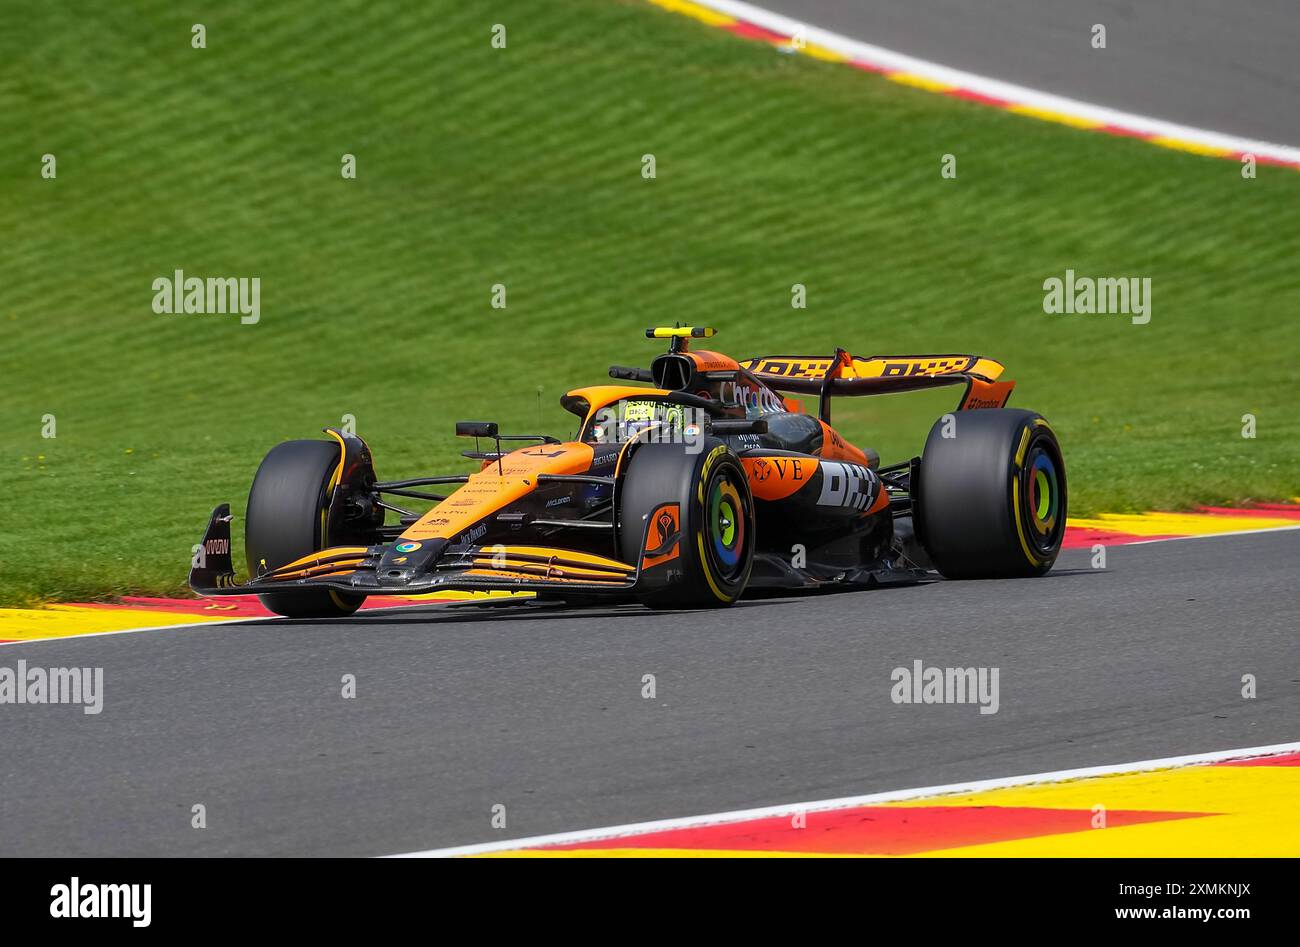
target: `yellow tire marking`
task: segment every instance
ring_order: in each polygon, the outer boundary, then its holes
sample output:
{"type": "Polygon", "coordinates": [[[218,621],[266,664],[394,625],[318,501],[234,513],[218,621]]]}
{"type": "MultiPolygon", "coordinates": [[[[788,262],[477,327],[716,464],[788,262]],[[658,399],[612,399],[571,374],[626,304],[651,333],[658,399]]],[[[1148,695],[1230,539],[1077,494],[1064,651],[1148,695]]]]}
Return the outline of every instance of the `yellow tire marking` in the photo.
{"type": "Polygon", "coordinates": [[[1011,489],[1016,531],[1022,549],[1031,565],[1036,566],[1040,565],[1041,561],[1030,549],[1024,531],[1021,516],[1017,478],[1014,473],[1011,478],[1011,489]]]}
{"type": "Polygon", "coordinates": [[[719,589],[712,576],[708,564],[704,546],[703,536],[697,534],[697,545],[699,553],[699,562],[707,582],[718,600],[722,602],[729,602],[733,601],[733,597],[727,596],[719,589]]]}
{"type": "Polygon", "coordinates": [[[1020,467],[1023,463],[1029,439],[1030,432],[1031,428],[1027,427],[1023,430],[1015,458],[1016,467],[1020,467]]]}

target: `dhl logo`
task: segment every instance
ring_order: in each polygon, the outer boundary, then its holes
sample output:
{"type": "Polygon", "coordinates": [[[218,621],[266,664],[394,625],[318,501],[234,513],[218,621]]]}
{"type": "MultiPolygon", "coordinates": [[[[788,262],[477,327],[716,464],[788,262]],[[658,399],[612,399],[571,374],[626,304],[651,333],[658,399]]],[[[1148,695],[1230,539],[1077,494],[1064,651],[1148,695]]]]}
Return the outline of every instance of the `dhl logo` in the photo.
{"type": "Polygon", "coordinates": [[[790,378],[822,378],[831,366],[832,360],[828,358],[801,360],[779,359],[760,359],[746,364],[759,374],[790,378]]]}
{"type": "Polygon", "coordinates": [[[970,357],[954,357],[956,358],[934,359],[891,360],[885,362],[879,373],[880,377],[905,377],[944,374],[967,371],[976,361],[970,357]]]}

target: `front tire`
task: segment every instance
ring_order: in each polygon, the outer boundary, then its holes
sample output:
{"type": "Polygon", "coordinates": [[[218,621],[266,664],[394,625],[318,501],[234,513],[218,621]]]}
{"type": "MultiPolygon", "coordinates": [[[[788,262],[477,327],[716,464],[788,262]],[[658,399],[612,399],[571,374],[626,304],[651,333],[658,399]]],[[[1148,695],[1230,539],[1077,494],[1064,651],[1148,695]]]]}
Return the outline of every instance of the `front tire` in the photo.
{"type": "Polygon", "coordinates": [[[957,412],[949,422],[937,421],[929,433],[921,462],[916,496],[920,539],[938,571],[947,578],[1003,578],[1040,576],[1049,571],[1057,558],[1065,531],[1067,504],[1065,467],[1059,443],[1048,422],[1035,412],[1013,409],[983,409],[957,412]]]}
{"type": "MultiPolygon", "coordinates": [[[[280,443],[268,453],[257,471],[249,496],[245,522],[245,549],[250,575],[274,569],[325,548],[329,537],[327,518],[330,496],[329,485],[341,461],[340,447],[333,441],[296,440],[280,443]]],[[[366,597],[324,588],[258,594],[265,608],[282,616],[297,618],[338,618],[353,614],[366,597]]]]}
{"type": "Polygon", "coordinates": [[[619,490],[619,552],[625,562],[638,563],[649,519],[664,503],[678,506],[678,558],[660,568],[671,568],[682,573],[671,585],[638,596],[642,603],[652,608],[705,608],[729,606],[738,599],[746,587],[752,567],[755,544],[753,503],[744,469],[735,454],[723,442],[710,437],[699,453],[688,453],[682,445],[651,443],[636,447],[619,490]]]}

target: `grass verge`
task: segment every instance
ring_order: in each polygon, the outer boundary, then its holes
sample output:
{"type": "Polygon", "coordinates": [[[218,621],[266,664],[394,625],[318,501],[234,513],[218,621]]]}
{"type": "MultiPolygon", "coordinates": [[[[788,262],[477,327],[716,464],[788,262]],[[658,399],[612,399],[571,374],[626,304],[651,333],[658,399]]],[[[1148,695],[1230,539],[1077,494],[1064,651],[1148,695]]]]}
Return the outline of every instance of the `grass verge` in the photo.
{"type": "MultiPolygon", "coordinates": [[[[0,399],[0,603],[181,591],[190,548],[218,500],[241,505],[260,457],[278,440],[311,435],[349,413],[376,452],[381,477],[464,469],[451,428],[456,418],[495,418],[510,430],[572,430],[556,399],[565,388],[601,381],[608,363],[645,364],[655,351],[640,329],[673,320],[721,327],[720,348],[733,354],[970,351],[1002,359],[1020,384],[1012,403],[1045,412],[1064,441],[1076,514],[1288,497],[1300,492],[1296,464],[1300,281],[1291,246],[1300,175],[1268,167],[1244,181],[1237,166],[1005,114],[739,39],[634,0],[555,0],[479,6],[447,1],[393,5],[228,2],[206,13],[207,49],[190,47],[192,17],[159,0],[38,5],[0,39],[0,327],[4,334],[0,399]],[[1151,277],[1152,322],[1136,327],[1123,316],[1045,315],[1042,282],[1070,268],[1083,275],[1151,277]],[[261,322],[249,327],[233,316],[153,314],[151,281],[180,268],[190,275],[261,277],[261,322]],[[790,308],[793,283],[807,286],[807,309],[790,308]],[[57,179],[41,179],[41,155],[56,155],[57,179]],[[339,176],[344,153],[357,156],[356,180],[339,176]],[[495,283],[507,286],[507,309],[489,307],[495,283]],[[956,155],[957,179],[940,177],[942,155],[956,155]],[[507,25],[507,48],[491,47],[494,22],[507,25]],[[1243,414],[1258,418],[1258,437],[1241,437],[1243,414]],[[641,177],[644,154],[655,155],[657,178],[641,177]],[[42,438],[44,416],[54,415],[56,437],[42,438]]],[[[950,406],[950,392],[838,402],[837,420],[848,436],[896,460],[918,450],[930,422],[950,406]]]]}

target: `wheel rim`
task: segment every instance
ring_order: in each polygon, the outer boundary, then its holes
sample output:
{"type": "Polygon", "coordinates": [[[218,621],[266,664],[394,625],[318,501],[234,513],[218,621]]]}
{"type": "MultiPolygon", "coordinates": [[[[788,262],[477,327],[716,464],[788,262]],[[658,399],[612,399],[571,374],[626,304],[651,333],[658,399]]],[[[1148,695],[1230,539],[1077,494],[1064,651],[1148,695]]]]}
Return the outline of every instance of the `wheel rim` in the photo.
{"type": "Polygon", "coordinates": [[[745,566],[748,525],[748,515],[741,491],[728,474],[721,473],[712,480],[709,488],[706,515],[707,545],[710,558],[723,579],[732,580],[739,576],[745,566]]]}
{"type": "Polygon", "coordinates": [[[1064,492],[1060,468],[1057,460],[1044,444],[1040,443],[1032,448],[1022,469],[1021,486],[1023,493],[1023,507],[1030,540],[1040,552],[1050,552],[1059,544],[1064,528],[1063,506],[1064,492]]]}

